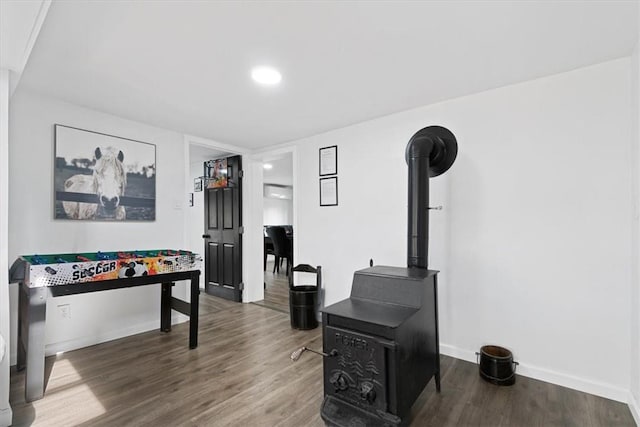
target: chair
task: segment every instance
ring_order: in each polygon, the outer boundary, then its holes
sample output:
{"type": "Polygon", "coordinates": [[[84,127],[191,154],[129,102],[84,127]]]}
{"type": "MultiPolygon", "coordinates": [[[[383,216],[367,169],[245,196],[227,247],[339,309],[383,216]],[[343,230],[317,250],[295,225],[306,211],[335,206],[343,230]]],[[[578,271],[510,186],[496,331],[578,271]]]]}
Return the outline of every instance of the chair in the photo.
{"type": "Polygon", "coordinates": [[[279,264],[278,260],[281,258],[286,258],[287,262],[286,267],[286,274],[289,275],[289,270],[293,263],[293,259],[292,246],[290,241],[287,237],[284,227],[276,226],[271,226],[266,228],[267,236],[272,240],[274,248],[274,254],[276,257],[276,261],[274,265],[274,273],[279,270],[279,264]]]}
{"type": "Polygon", "coordinates": [[[274,262],[277,263],[279,262],[278,257],[275,255],[274,250],[274,246],[271,240],[268,236],[266,232],[267,226],[263,226],[264,244],[264,269],[266,272],[267,264],[267,256],[269,255],[273,255],[275,259],[274,262]]]}

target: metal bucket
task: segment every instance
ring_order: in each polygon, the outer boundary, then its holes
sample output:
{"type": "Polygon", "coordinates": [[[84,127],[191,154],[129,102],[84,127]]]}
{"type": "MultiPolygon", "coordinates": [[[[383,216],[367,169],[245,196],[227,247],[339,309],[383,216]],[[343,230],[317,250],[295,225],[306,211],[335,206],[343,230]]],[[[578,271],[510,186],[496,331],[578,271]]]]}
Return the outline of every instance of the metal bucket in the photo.
{"type": "Polygon", "coordinates": [[[492,345],[482,346],[479,353],[475,353],[479,359],[479,371],[480,377],[489,382],[498,385],[509,386],[515,384],[516,374],[516,366],[519,363],[514,361],[511,351],[502,347],[492,345]]]}

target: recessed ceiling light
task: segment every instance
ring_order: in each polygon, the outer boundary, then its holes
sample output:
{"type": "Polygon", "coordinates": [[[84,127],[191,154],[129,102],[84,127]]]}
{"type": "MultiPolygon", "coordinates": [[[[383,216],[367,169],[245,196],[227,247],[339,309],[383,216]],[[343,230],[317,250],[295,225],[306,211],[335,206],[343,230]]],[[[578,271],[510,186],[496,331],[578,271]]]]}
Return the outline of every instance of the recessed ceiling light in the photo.
{"type": "Polygon", "coordinates": [[[268,163],[264,163],[266,164],[263,164],[263,168],[267,170],[269,170],[273,168],[273,165],[268,163]]]}
{"type": "Polygon", "coordinates": [[[253,69],[251,73],[253,80],[260,84],[267,85],[276,85],[280,83],[282,76],[280,72],[274,68],[265,66],[261,66],[253,69]]]}

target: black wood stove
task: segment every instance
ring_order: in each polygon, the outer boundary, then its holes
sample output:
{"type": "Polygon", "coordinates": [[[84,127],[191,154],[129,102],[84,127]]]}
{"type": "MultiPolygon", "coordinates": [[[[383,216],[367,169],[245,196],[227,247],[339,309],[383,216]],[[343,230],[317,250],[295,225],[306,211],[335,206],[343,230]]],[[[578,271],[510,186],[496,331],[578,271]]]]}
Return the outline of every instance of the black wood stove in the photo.
{"type": "Polygon", "coordinates": [[[376,266],[355,272],[350,298],[322,309],[324,361],[324,399],[321,410],[321,416],[327,424],[334,426],[390,426],[407,425],[411,407],[431,378],[435,378],[436,388],[440,392],[440,366],[437,297],[437,271],[428,269],[429,178],[442,174],[453,164],[457,154],[457,143],[453,134],[443,127],[431,126],[418,131],[407,144],[406,155],[409,173],[408,260],[407,268],[376,266]]]}

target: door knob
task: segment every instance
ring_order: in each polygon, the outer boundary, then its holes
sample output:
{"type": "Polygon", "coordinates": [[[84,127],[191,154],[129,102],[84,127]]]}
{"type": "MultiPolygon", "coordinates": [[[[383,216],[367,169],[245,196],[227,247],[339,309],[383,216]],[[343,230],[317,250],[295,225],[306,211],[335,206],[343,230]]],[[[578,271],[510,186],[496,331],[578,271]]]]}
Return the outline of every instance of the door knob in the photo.
{"type": "Polygon", "coordinates": [[[212,237],[208,234],[204,234],[203,233],[202,238],[210,238],[212,237]]]}

